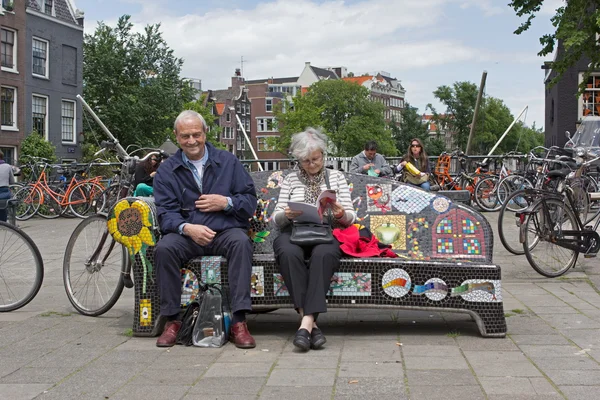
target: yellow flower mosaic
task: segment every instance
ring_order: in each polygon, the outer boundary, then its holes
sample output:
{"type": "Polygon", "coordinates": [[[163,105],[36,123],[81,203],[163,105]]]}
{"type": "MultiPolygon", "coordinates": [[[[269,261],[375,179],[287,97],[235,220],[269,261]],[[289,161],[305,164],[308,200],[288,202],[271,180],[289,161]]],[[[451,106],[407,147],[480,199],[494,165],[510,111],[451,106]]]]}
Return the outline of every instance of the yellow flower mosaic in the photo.
{"type": "Polygon", "coordinates": [[[107,222],[109,232],[117,242],[121,243],[127,247],[131,255],[136,254],[141,251],[143,244],[153,246],[157,243],[153,233],[150,228],[152,227],[152,220],[151,211],[148,205],[141,200],[137,200],[130,204],[129,199],[123,199],[115,205],[107,222]]]}

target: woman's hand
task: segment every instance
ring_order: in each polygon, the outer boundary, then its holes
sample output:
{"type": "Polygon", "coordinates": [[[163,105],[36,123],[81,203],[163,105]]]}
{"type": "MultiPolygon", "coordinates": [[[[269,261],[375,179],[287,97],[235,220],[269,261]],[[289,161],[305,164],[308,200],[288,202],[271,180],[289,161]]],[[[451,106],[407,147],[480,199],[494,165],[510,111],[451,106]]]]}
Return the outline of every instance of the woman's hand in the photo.
{"type": "Polygon", "coordinates": [[[331,203],[330,207],[334,217],[337,219],[340,219],[344,217],[345,211],[343,207],[340,203],[336,202],[332,203],[331,203]]]}
{"type": "Polygon", "coordinates": [[[156,171],[154,171],[149,174],[150,177],[154,177],[156,175],[156,171]]]}
{"type": "Polygon", "coordinates": [[[285,215],[288,219],[288,220],[292,220],[296,218],[302,214],[302,211],[292,211],[290,207],[286,207],[284,211],[285,215]]]}
{"type": "Polygon", "coordinates": [[[401,162],[400,162],[399,166],[402,168],[404,168],[407,163],[407,161],[403,161],[401,162]]]}

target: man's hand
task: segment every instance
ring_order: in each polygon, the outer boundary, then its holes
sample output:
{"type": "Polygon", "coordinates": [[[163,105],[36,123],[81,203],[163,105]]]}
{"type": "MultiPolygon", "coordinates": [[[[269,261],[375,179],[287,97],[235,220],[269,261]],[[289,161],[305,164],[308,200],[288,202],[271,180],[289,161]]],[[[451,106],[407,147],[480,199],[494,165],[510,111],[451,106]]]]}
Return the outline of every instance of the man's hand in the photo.
{"type": "Polygon", "coordinates": [[[212,230],[204,225],[190,224],[189,223],[184,226],[183,230],[184,234],[192,239],[196,243],[202,246],[209,244],[217,233],[212,230]]]}
{"type": "Polygon", "coordinates": [[[365,170],[365,171],[369,169],[373,166],[375,165],[371,163],[368,164],[366,164],[363,166],[363,170],[365,170]]]}
{"type": "Polygon", "coordinates": [[[205,212],[214,212],[221,211],[226,208],[228,204],[227,199],[225,196],[214,194],[205,194],[200,196],[198,200],[195,201],[195,205],[198,210],[205,212]]]}
{"type": "Polygon", "coordinates": [[[378,175],[382,172],[378,169],[375,169],[374,172],[378,175]]]}

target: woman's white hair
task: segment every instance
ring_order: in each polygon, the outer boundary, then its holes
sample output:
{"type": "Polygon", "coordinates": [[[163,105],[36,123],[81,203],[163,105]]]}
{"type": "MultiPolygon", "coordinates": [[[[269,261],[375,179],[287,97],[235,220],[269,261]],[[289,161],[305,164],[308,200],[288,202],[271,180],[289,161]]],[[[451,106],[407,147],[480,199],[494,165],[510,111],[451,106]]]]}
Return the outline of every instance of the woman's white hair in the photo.
{"type": "Polygon", "coordinates": [[[174,123],[174,130],[177,134],[177,130],[178,124],[185,120],[194,119],[199,119],[202,124],[204,133],[206,133],[208,129],[208,127],[205,120],[202,116],[202,115],[195,111],[191,110],[183,110],[177,117],[174,123]]]}
{"type": "Polygon", "coordinates": [[[318,129],[310,127],[304,131],[293,135],[291,139],[290,152],[295,159],[299,160],[303,160],[308,158],[310,154],[316,150],[320,150],[325,157],[327,146],[327,136],[318,129]]]}

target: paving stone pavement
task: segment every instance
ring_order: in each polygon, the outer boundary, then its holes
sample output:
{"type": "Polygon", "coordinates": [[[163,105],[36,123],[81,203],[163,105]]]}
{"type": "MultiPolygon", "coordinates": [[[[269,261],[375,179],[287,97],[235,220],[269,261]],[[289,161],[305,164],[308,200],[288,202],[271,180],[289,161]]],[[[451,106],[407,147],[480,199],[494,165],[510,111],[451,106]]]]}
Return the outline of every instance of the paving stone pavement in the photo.
{"type": "MultiPolygon", "coordinates": [[[[537,274],[522,256],[514,256],[505,251],[499,240],[495,239],[494,262],[502,267],[505,311],[508,327],[507,338],[482,338],[470,317],[462,314],[361,309],[334,309],[320,317],[320,325],[329,340],[323,350],[296,353],[291,342],[299,319],[292,310],[279,310],[266,314],[249,316],[249,327],[257,342],[256,350],[240,350],[229,344],[219,349],[184,348],[160,349],[155,347],[155,338],[130,337],[133,318],[133,291],[126,289],[116,306],[105,315],[95,318],[81,316],[73,310],[64,292],[62,280],[62,259],[66,243],[78,220],[70,219],[47,220],[33,219],[19,224],[36,242],[44,258],[45,274],[43,287],[32,303],[18,311],[0,314],[0,399],[18,400],[28,399],[329,399],[389,398],[400,399],[600,399],[600,269],[596,260],[579,260],[576,268],[562,278],[548,279],[537,274]]],[[[495,229],[497,215],[486,214],[495,229]]]]}

